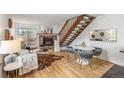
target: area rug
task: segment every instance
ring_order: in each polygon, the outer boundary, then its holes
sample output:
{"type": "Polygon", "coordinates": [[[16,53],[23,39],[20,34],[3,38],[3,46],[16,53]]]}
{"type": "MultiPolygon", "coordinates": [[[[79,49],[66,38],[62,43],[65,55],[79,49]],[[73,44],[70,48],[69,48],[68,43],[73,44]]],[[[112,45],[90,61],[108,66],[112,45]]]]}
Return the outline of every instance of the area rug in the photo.
{"type": "Polygon", "coordinates": [[[44,68],[49,66],[54,62],[57,60],[61,60],[63,57],[64,56],[59,56],[51,54],[38,54],[38,66],[39,64],[38,70],[40,70],[44,69],[44,68]]]}
{"type": "Polygon", "coordinates": [[[102,78],[124,78],[124,67],[118,65],[114,65],[113,67],[102,76],[102,78]]]}

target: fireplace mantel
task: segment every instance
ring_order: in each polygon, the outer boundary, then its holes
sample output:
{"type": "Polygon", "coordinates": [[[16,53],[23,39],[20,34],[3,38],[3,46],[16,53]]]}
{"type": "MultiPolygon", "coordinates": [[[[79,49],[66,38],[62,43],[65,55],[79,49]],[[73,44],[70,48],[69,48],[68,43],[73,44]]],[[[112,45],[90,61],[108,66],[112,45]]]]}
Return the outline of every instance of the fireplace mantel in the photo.
{"type": "Polygon", "coordinates": [[[55,33],[51,34],[40,33],[36,34],[41,37],[53,37],[59,35],[55,33]]]}

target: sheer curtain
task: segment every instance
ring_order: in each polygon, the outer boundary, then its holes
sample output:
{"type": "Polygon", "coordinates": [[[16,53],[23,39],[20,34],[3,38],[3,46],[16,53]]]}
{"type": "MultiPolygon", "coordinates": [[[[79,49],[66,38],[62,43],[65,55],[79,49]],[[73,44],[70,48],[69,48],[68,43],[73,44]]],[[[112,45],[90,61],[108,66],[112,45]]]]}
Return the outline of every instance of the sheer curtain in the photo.
{"type": "Polygon", "coordinates": [[[24,43],[27,47],[34,48],[38,46],[38,44],[37,39],[38,41],[37,37],[37,33],[41,32],[40,31],[40,25],[28,24],[16,23],[15,26],[13,36],[16,38],[20,37],[24,39],[24,43]]]}
{"type": "Polygon", "coordinates": [[[18,37],[18,32],[19,28],[25,28],[29,29],[30,28],[31,29],[35,29],[37,34],[38,33],[40,32],[40,25],[30,24],[17,23],[16,22],[14,27],[13,31],[14,29],[13,33],[15,38],[18,37]]]}

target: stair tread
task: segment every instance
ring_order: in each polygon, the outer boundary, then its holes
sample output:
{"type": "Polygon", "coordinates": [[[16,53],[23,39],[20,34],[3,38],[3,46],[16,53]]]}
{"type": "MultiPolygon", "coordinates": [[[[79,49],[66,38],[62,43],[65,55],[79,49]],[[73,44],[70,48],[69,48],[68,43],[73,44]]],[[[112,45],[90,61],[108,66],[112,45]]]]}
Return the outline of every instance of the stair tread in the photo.
{"type": "Polygon", "coordinates": [[[73,38],[74,37],[70,38],[66,38],[69,40],[72,40],[73,38]]]}
{"type": "Polygon", "coordinates": [[[69,39],[73,39],[75,37],[70,37],[72,38],[66,38],[69,39]]]}
{"type": "Polygon", "coordinates": [[[86,23],[86,21],[81,20],[80,23],[86,23]]]}
{"type": "Polygon", "coordinates": [[[82,27],[82,25],[80,24],[78,24],[77,27],[82,27]]]}
{"type": "Polygon", "coordinates": [[[81,32],[81,30],[75,30],[73,31],[81,32]]]}
{"type": "Polygon", "coordinates": [[[77,26],[76,28],[79,28],[79,30],[84,28],[85,27],[81,27],[77,26]]]}
{"type": "Polygon", "coordinates": [[[72,37],[68,37],[66,40],[68,39],[69,40],[73,39],[74,37],[73,35],[72,37]]]}
{"type": "Polygon", "coordinates": [[[87,23],[78,23],[81,25],[87,25],[87,23]]]}
{"type": "Polygon", "coordinates": [[[80,32],[71,32],[74,34],[78,34],[80,32]]]}
{"type": "Polygon", "coordinates": [[[76,27],[75,30],[79,30],[80,27],[76,27]]]}
{"type": "Polygon", "coordinates": [[[88,19],[83,19],[80,21],[90,22],[92,20],[88,19]]]}
{"type": "Polygon", "coordinates": [[[68,36],[68,38],[72,38],[72,36],[68,36]]]}
{"type": "Polygon", "coordinates": [[[82,17],[85,19],[89,19],[91,17],[87,16],[82,17]]]}
{"type": "Polygon", "coordinates": [[[75,34],[73,33],[68,36],[73,36],[75,34]]]}
{"type": "Polygon", "coordinates": [[[67,41],[71,39],[69,39],[64,40],[67,41]]]}
{"type": "Polygon", "coordinates": [[[67,39],[65,40],[66,42],[71,41],[71,39],[67,39]]]}
{"type": "Polygon", "coordinates": [[[82,30],[74,30],[71,32],[80,32],[82,30]]]}

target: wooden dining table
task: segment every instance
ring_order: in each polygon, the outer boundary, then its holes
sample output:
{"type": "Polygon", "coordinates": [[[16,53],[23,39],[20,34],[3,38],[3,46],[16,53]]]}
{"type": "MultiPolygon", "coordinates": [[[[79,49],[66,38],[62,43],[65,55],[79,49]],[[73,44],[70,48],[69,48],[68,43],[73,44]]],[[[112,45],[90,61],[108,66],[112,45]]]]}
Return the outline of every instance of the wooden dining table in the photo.
{"type": "MultiPolygon", "coordinates": [[[[79,49],[83,51],[86,50],[87,51],[91,51],[95,50],[95,48],[90,46],[85,47],[77,46],[73,49],[79,49]]],[[[81,64],[82,61],[84,62],[82,64],[84,65],[88,65],[89,63],[88,59],[85,59],[83,60],[79,58],[77,59],[77,63],[81,64]]]]}

